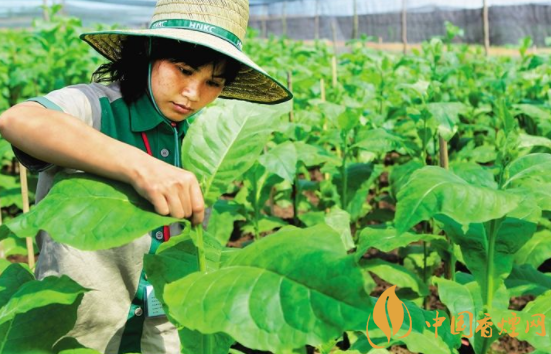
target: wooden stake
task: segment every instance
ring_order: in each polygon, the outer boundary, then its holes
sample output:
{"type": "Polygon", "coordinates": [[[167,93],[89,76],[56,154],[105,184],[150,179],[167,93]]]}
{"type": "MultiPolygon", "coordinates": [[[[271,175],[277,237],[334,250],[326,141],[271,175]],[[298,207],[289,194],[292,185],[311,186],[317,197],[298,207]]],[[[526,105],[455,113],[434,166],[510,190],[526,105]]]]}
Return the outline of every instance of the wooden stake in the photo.
{"type": "Polygon", "coordinates": [[[488,7],[487,0],[483,0],[483,20],[484,40],[484,45],[486,57],[489,53],[490,42],[489,25],[489,20],[488,7]]]}
{"type": "MultiPolygon", "coordinates": [[[[287,72],[287,83],[289,91],[293,92],[292,79],[292,74],[289,70],[289,72],[287,72]]],[[[289,113],[289,121],[292,123],[294,120],[294,116],[293,105],[291,105],[291,109],[289,113]]]]}
{"type": "Polygon", "coordinates": [[[336,56],[333,56],[332,59],[332,85],[334,88],[336,87],[338,82],[337,71],[337,60],[336,56]]]}
{"type": "MultiPolygon", "coordinates": [[[[27,169],[23,165],[19,164],[20,175],[21,185],[21,191],[23,207],[23,213],[27,213],[29,210],[29,198],[27,176],[27,169]]],[[[27,236],[26,240],[28,255],[28,260],[29,268],[34,270],[35,264],[34,249],[33,242],[33,238],[27,236]]]]}
{"type": "Polygon", "coordinates": [[[407,0],[403,0],[402,17],[402,31],[403,51],[404,56],[407,52],[407,45],[408,47],[407,38],[407,0]]]}
{"type": "Polygon", "coordinates": [[[325,86],[325,82],[323,78],[321,78],[320,81],[320,92],[321,100],[324,102],[326,102],[326,95],[325,86]]]}
{"type": "Polygon", "coordinates": [[[440,136],[439,137],[439,158],[440,166],[448,171],[449,167],[449,163],[448,150],[447,142],[440,136]]]}

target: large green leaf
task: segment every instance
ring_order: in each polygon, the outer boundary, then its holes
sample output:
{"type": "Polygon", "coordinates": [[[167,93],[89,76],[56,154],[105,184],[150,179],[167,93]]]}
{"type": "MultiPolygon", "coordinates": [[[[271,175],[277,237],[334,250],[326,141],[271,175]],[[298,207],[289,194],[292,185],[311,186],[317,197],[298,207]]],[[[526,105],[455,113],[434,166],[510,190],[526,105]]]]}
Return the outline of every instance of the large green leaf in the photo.
{"type": "Polygon", "coordinates": [[[333,208],[325,217],[325,223],[331,227],[335,231],[340,235],[343,245],[346,250],[349,250],[355,247],[355,244],[352,237],[350,226],[350,215],[345,211],[341,209],[337,208],[333,208]]]}
{"type": "Polygon", "coordinates": [[[53,349],[53,353],[60,354],[102,354],[94,349],[87,348],[78,342],[75,338],[71,337],[64,337],[54,345],[53,349]]]}
{"type": "Polygon", "coordinates": [[[397,248],[404,247],[411,243],[419,241],[429,241],[441,239],[441,236],[425,234],[402,233],[397,235],[395,228],[388,228],[384,229],[367,227],[362,230],[359,237],[359,243],[357,249],[357,255],[360,257],[371,248],[375,248],[383,252],[389,252],[397,248]]]}
{"type": "Polygon", "coordinates": [[[551,121],[551,114],[547,111],[542,109],[537,106],[529,104],[518,104],[513,106],[519,112],[538,120],[539,121],[551,121]]]}
{"type": "Polygon", "coordinates": [[[530,198],[526,198],[517,209],[507,215],[504,219],[491,221],[485,224],[476,223],[470,224],[469,229],[465,232],[461,225],[448,217],[439,217],[438,220],[443,223],[443,228],[456,244],[460,246],[466,266],[470,271],[480,286],[483,296],[494,293],[503,285],[505,279],[510,273],[513,267],[514,255],[531,237],[536,230],[537,223],[541,215],[541,211],[530,198]],[[493,246],[493,253],[489,252],[493,246]]]}
{"type": "Polygon", "coordinates": [[[275,174],[288,181],[293,181],[297,171],[297,153],[295,146],[292,142],[285,142],[285,143],[278,145],[267,153],[260,156],[259,161],[266,169],[269,172],[275,174]]]}
{"type": "Polygon", "coordinates": [[[22,285],[34,279],[34,277],[31,272],[26,265],[18,263],[14,263],[9,266],[2,274],[0,277],[0,308],[6,305],[11,297],[15,294],[22,285]]]}
{"type": "Polygon", "coordinates": [[[520,134],[519,139],[520,137],[520,142],[519,147],[522,148],[530,148],[538,146],[543,147],[551,148],[551,139],[539,136],[535,136],[524,134],[520,134]]]}
{"type": "Polygon", "coordinates": [[[531,265],[535,268],[537,268],[547,260],[551,258],[551,231],[547,230],[542,230],[537,232],[515,253],[514,257],[515,263],[520,265],[527,264],[531,265]]]}
{"type": "Polygon", "coordinates": [[[486,187],[492,189],[498,189],[497,183],[495,182],[493,174],[490,169],[484,167],[478,164],[469,162],[462,162],[458,163],[454,163],[450,164],[450,170],[456,175],[460,177],[471,185],[480,186],[486,187]]]}
{"type": "Polygon", "coordinates": [[[0,353],[51,353],[51,348],[56,341],[73,327],[76,320],[76,311],[86,290],[66,276],[59,277],[48,277],[40,281],[33,280],[22,285],[5,306],[0,309],[0,353]]]}
{"type": "Polygon", "coordinates": [[[60,174],[56,177],[54,185],[45,199],[27,213],[23,214],[0,227],[0,238],[6,238],[10,231],[20,238],[33,237],[41,230],[47,231],[54,240],[84,250],[95,250],[112,248],[123,245],[144,235],[152,229],[178,221],[178,219],[162,216],[154,212],[151,204],[146,200],[140,197],[130,185],[82,173],[74,174],[60,174]]]}
{"type": "Polygon", "coordinates": [[[391,151],[403,151],[410,154],[414,153],[416,149],[416,146],[405,138],[381,128],[377,129],[365,130],[361,130],[356,139],[357,141],[353,146],[372,152],[380,154],[384,154],[391,151]]]}
{"type": "Polygon", "coordinates": [[[479,223],[500,218],[517,207],[523,198],[515,194],[472,185],[450,172],[438,167],[429,166],[415,172],[407,184],[398,195],[398,199],[395,222],[398,233],[405,232],[421,221],[428,220],[437,215],[445,215],[466,226],[472,223],[479,223]]]}
{"type": "Polygon", "coordinates": [[[507,166],[506,171],[506,175],[508,178],[503,186],[507,186],[513,182],[517,182],[526,179],[533,179],[551,183],[551,155],[549,154],[537,153],[539,154],[530,154],[517,159],[507,166]]]}
{"type": "MultiPolygon", "coordinates": [[[[28,252],[26,244],[26,239],[19,238],[12,235],[12,236],[4,240],[0,243],[4,250],[4,256],[7,257],[13,255],[22,255],[26,256],[28,252]]],[[[35,245],[35,249],[37,249],[35,245]]]]}
{"type": "Polygon", "coordinates": [[[396,285],[401,288],[408,288],[412,290],[420,296],[424,296],[428,295],[428,288],[417,275],[399,264],[395,264],[379,259],[370,259],[361,261],[362,268],[375,274],[382,279],[391,284],[396,285]]]}
{"type": "Polygon", "coordinates": [[[518,333],[517,340],[526,341],[532,345],[537,350],[547,353],[551,352],[551,344],[549,328],[551,328],[551,290],[539,296],[533,301],[527,304],[522,311],[516,311],[504,309],[495,309],[491,311],[491,315],[495,319],[493,323],[497,323],[503,320],[505,321],[505,328],[510,331],[510,327],[507,322],[509,318],[513,318],[513,314],[521,318],[515,331],[518,333]],[[542,334],[542,326],[536,327],[531,326],[533,321],[537,324],[541,318],[546,331],[542,334]],[[527,332],[527,320],[530,326],[527,332]],[[541,314],[544,318],[542,320],[541,314]]]}
{"type": "Polygon", "coordinates": [[[242,207],[233,201],[223,200],[218,200],[213,206],[207,229],[209,233],[213,235],[222,245],[225,245],[229,240],[234,229],[234,222],[238,220],[245,220],[245,218],[240,212],[242,207]]]}
{"type": "Polygon", "coordinates": [[[331,161],[337,164],[339,160],[324,149],[322,147],[309,144],[301,141],[296,141],[298,142],[294,142],[298,160],[304,163],[304,165],[309,167],[321,165],[327,162],[331,161]]]}
{"type": "MultiPolygon", "coordinates": [[[[340,207],[350,213],[352,221],[355,221],[367,213],[369,209],[365,209],[366,199],[370,189],[383,171],[382,165],[375,165],[371,163],[355,163],[347,166],[346,170],[347,178],[347,186],[346,191],[348,204],[340,207]]],[[[340,172],[333,177],[333,182],[341,196],[343,192],[343,177],[340,172]]]]}
{"type": "Polygon", "coordinates": [[[431,103],[427,104],[427,109],[435,120],[439,134],[448,142],[458,130],[459,115],[467,112],[468,108],[465,104],[458,102],[440,102],[436,103],[431,103]]]}
{"type": "Polygon", "coordinates": [[[535,199],[538,206],[543,210],[547,211],[551,211],[551,184],[546,182],[542,182],[535,179],[528,178],[523,180],[516,183],[517,187],[518,193],[528,195],[533,195],[535,199]]]}
{"type": "Polygon", "coordinates": [[[389,180],[391,195],[395,199],[402,187],[406,185],[414,171],[420,169],[424,166],[423,163],[417,160],[413,160],[401,165],[395,165],[390,172],[389,176],[389,180]]]}
{"type": "Polygon", "coordinates": [[[178,330],[182,349],[182,353],[199,354],[227,354],[231,346],[235,341],[229,336],[223,333],[209,334],[205,334],[185,328],[183,328],[178,330]]]}
{"type": "Polygon", "coordinates": [[[509,291],[511,296],[533,295],[537,296],[551,290],[551,274],[547,273],[547,274],[540,272],[531,265],[529,264],[524,264],[520,265],[514,265],[512,271],[505,281],[505,283],[509,291]]]}
{"type": "Polygon", "coordinates": [[[164,297],[172,316],[182,325],[206,334],[221,332],[226,333],[247,347],[278,352],[302,346],[306,344],[317,345],[340,335],[344,330],[361,326],[369,314],[371,303],[363,289],[364,283],[362,274],[353,257],[346,254],[338,234],[326,226],[320,226],[303,230],[289,227],[252,244],[226,262],[222,269],[204,274],[196,273],[166,285],[164,297]]]}
{"type": "MultiPolygon", "coordinates": [[[[144,268],[149,280],[154,287],[157,298],[163,302],[164,289],[167,284],[182,278],[199,270],[198,257],[198,252],[190,235],[192,231],[188,227],[181,236],[172,237],[168,242],[162,244],[157,251],[155,255],[148,254],[144,256],[144,268]]],[[[222,247],[215,238],[205,231],[203,235],[205,247],[206,266],[208,271],[212,271],[218,269],[222,250],[222,247]]]]}
{"type": "MultiPolygon", "coordinates": [[[[449,319],[444,311],[438,311],[438,317],[446,318],[438,329],[438,335],[435,335],[434,327],[432,326],[437,315],[436,311],[427,311],[420,308],[408,301],[402,302],[408,310],[411,320],[411,328],[410,326],[409,317],[405,311],[403,324],[399,330],[389,341],[381,329],[371,320],[369,324],[369,332],[370,338],[375,345],[382,347],[389,347],[395,344],[405,344],[409,350],[416,353],[447,354],[458,353],[455,349],[460,346],[460,339],[451,335],[449,330],[450,326],[449,319]],[[412,329],[409,335],[405,336],[410,328],[412,329]],[[431,325],[430,329],[426,324],[427,321],[431,325]]],[[[351,349],[364,353],[370,352],[373,348],[369,342],[365,334],[365,324],[360,328],[355,329],[364,333],[354,344],[351,349]]]]}
{"type": "Polygon", "coordinates": [[[269,136],[276,128],[279,122],[278,117],[287,111],[281,106],[263,106],[233,101],[223,101],[218,105],[209,109],[194,122],[185,139],[182,147],[183,167],[195,174],[201,184],[206,205],[210,206],[227,190],[227,186],[238,178],[250,168],[260,154],[269,136]]]}
{"type": "Polygon", "coordinates": [[[0,259],[0,274],[1,274],[13,263],[5,259],[0,259]]]}
{"type": "MultiPolygon", "coordinates": [[[[434,282],[438,287],[438,291],[440,299],[447,307],[454,317],[455,326],[462,316],[464,322],[465,328],[461,333],[466,336],[473,335],[469,339],[474,349],[477,354],[482,354],[483,347],[488,348],[492,342],[496,341],[499,337],[494,324],[491,337],[487,338],[480,335],[480,332],[476,334],[477,323],[483,316],[483,303],[479,287],[477,283],[472,281],[464,284],[462,281],[456,282],[441,278],[434,278],[434,282]]],[[[494,306],[498,308],[505,308],[508,304],[508,293],[502,288],[495,298],[494,306]]]]}

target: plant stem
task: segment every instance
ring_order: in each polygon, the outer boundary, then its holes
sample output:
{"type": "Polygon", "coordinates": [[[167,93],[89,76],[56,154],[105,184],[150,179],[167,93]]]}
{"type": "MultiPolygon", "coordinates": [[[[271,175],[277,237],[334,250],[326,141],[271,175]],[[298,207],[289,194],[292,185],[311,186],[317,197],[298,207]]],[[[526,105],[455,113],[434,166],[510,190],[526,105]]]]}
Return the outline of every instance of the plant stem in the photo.
{"type": "MultiPolygon", "coordinates": [[[[427,281],[427,254],[427,244],[424,240],[423,243],[423,282],[428,288],[427,281]]],[[[430,294],[424,298],[424,308],[429,311],[429,298],[430,294]]]]}
{"type": "MultiPolygon", "coordinates": [[[[489,222],[487,227],[488,243],[488,248],[487,267],[485,276],[486,284],[482,294],[483,300],[483,307],[484,313],[489,313],[493,307],[494,291],[494,282],[495,252],[497,234],[501,223],[501,219],[497,220],[494,219],[489,222]]],[[[489,348],[490,344],[490,340],[484,337],[483,340],[481,354],[485,354],[489,348]]]]}
{"type": "Polygon", "coordinates": [[[198,225],[193,227],[194,230],[197,236],[197,240],[198,258],[199,271],[203,272],[207,272],[206,263],[206,259],[204,243],[203,230],[202,225],[198,225]]]}
{"type": "Polygon", "coordinates": [[[449,255],[448,262],[445,266],[446,270],[446,278],[450,280],[455,281],[456,264],[456,260],[454,252],[454,244],[452,240],[450,239],[448,235],[446,235],[446,237],[449,247],[449,255]]]}
{"type": "Polygon", "coordinates": [[[254,200],[253,206],[254,210],[254,217],[253,221],[254,231],[254,238],[256,242],[260,237],[259,225],[259,221],[261,216],[261,208],[259,202],[261,194],[262,186],[265,180],[264,176],[253,184],[254,200]]]}
{"type": "Polygon", "coordinates": [[[348,149],[346,139],[346,137],[343,146],[342,166],[341,170],[342,180],[342,184],[341,205],[342,210],[346,210],[347,206],[347,197],[348,179],[346,166],[346,162],[348,153],[348,149]]]}
{"type": "Polygon", "coordinates": [[[293,207],[293,222],[295,226],[298,226],[299,221],[298,216],[299,196],[299,185],[298,170],[294,177],[293,190],[292,192],[294,196],[293,207]]]}

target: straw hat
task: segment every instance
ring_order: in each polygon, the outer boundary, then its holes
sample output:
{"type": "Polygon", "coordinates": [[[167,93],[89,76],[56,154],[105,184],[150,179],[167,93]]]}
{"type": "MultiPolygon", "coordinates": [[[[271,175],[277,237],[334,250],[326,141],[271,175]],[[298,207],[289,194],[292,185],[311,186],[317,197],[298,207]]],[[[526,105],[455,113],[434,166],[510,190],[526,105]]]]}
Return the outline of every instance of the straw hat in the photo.
{"type": "Polygon", "coordinates": [[[161,37],[178,40],[205,46],[224,54],[243,64],[234,82],[224,87],[220,97],[259,103],[272,104],[283,102],[292,98],[290,91],[280,83],[271,77],[245,54],[242,51],[242,42],[246,32],[249,15],[249,7],[248,0],[159,0],[156,5],[154,13],[149,29],[137,30],[118,30],[84,33],[80,37],[106,58],[112,61],[119,59],[121,43],[127,36],[161,37]]]}

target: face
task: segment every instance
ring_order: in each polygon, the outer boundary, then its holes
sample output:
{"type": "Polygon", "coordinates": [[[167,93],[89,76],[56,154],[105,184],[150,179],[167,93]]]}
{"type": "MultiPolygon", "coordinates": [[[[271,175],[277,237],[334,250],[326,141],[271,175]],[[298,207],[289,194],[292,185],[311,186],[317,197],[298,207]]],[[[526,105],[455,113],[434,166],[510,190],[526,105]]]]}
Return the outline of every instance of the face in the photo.
{"type": "Polygon", "coordinates": [[[158,60],[153,63],[151,77],[151,86],[155,100],[161,112],[172,121],[177,122],[181,122],[206,106],[217,98],[220,94],[225,84],[225,80],[221,75],[223,74],[225,67],[224,63],[218,64],[213,73],[213,64],[211,63],[198,68],[194,68],[182,62],[174,63],[168,60],[158,60]]]}

